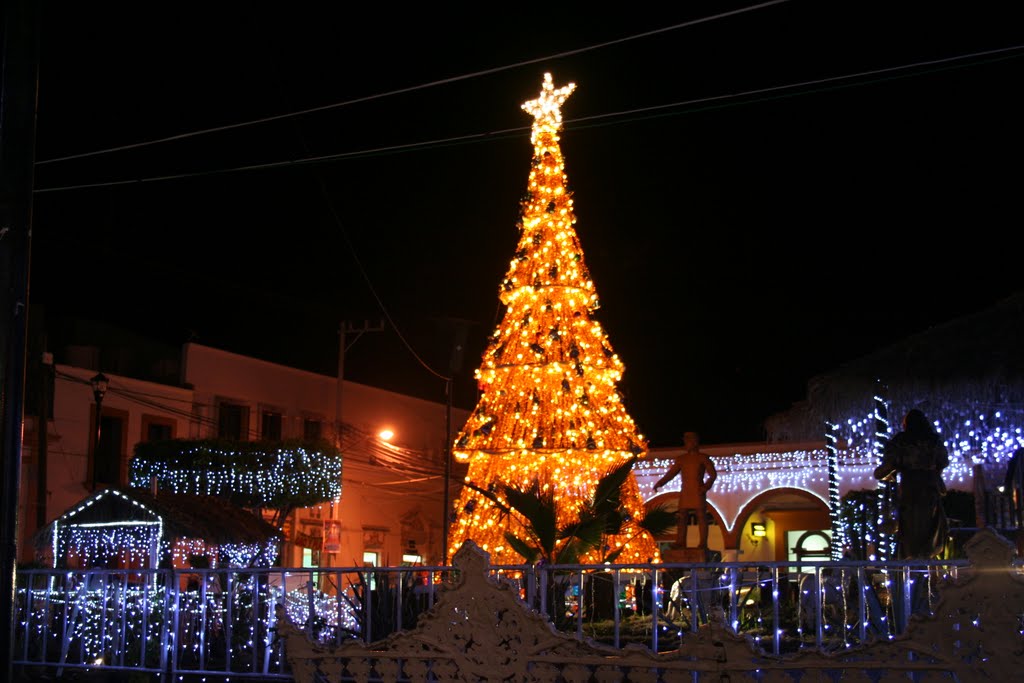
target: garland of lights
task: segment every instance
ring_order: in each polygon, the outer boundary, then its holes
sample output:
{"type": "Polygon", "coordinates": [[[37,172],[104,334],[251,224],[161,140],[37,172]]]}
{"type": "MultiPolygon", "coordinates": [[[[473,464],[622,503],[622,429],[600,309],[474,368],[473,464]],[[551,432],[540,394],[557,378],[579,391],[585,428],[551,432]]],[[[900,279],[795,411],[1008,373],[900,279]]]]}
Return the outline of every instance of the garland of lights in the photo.
{"type": "Polygon", "coordinates": [[[51,531],[52,559],[54,568],[66,558],[75,558],[87,566],[120,560],[129,564],[141,564],[144,559],[159,556],[169,549],[165,540],[162,520],[156,512],[136,501],[115,490],[107,489],[89,498],[54,521],[51,531]],[[126,520],[110,522],[79,523],[74,518],[107,496],[116,496],[124,499],[151,516],[150,520],[126,520]]]}
{"type": "Polygon", "coordinates": [[[175,541],[171,551],[173,565],[181,567],[191,566],[199,568],[198,562],[205,562],[206,566],[201,568],[216,568],[218,564],[217,550],[216,546],[209,545],[202,539],[180,538],[175,541]],[[205,558],[201,561],[196,558],[205,558]]]}
{"type": "MultiPolygon", "coordinates": [[[[274,637],[276,620],[275,606],[282,598],[282,589],[250,576],[245,580],[233,580],[234,573],[210,574],[205,586],[183,590],[170,589],[162,583],[160,573],[114,572],[107,574],[49,576],[46,588],[19,589],[18,596],[22,628],[31,629],[36,643],[59,652],[80,651],[82,660],[95,664],[118,664],[133,661],[150,668],[160,668],[162,647],[169,658],[178,647],[178,664],[184,665],[190,656],[197,662],[226,656],[232,667],[227,673],[258,672],[257,661],[266,661],[265,670],[281,669],[283,649],[274,637]],[[211,636],[229,632],[233,635],[230,643],[216,644],[211,636]],[[169,629],[172,636],[162,642],[159,635],[169,629]],[[28,613],[24,612],[24,605],[36,606],[28,613]]],[[[350,615],[346,615],[344,623],[351,624],[350,615]]]]}
{"type": "MultiPolygon", "coordinates": [[[[574,83],[555,89],[551,75],[546,73],[540,97],[521,106],[534,117],[531,139],[534,151],[519,227],[521,237],[499,293],[506,313],[491,337],[476,375],[481,398],[454,442],[453,457],[468,464],[467,481],[484,490],[503,484],[525,490],[537,481],[544,491],[554,491],[558,504],[556,523],[561,527],[576,519],[602,475],[628,459],[646,452],[646,443],[625,408],[616,386],[625,370],[600,324],[590,316],[600,307],[574,226],[575,220],[558,134],[561,124],[561,106],[575,88],[574,83]]],[[[466,539],[473,539],[498,564],[515,564],[523,558],[506,544],[504,532],[520,530],[501,514],[501,506],[466,485],[457,501],[447,554],[450,558],[466,539]]],[[[634,523],[643,516],[643,503],[632,473],[623,488],[622,502],[629,519],[622,534],[606,539],[606,548],[590,553],[585,561],[597,561],[608,551],[620,551],[619,562],[644,562],[660,558],[654,539],[634,523]]]]}
{"type": "Polygon", "coordinates": [[[77,562],[80,567],[101,566],[105,564],[118,562],[130,566],[139,566],[150,556],[154,549],[159,549],[163,545],[159,541],[161,522],[112,522],[68,526],[61,538],[61,547],[57,549],[66,551],[66,557],[77,562]]]}
{"type": "Polygon", "coordinates": [[[312,622],[315,639],[323,643],[335,642],[339,632],[355,636],[361,632],[358,614],[347,600],[341,600],[336,596],[317,591],[311,594],[307,590],[295,589],[285,594],[285,610],[293,624],[310,624],[310,609],[315,617],[312,622]]]}
{"type": "MultiPolygon", "coordinates": [[[[711,457],[719,474],[708,502],[713,506],[717,495],[730,496],[742,491],[750,496],[735,508],[742,509],[755,497],[772,488],[795,488],[816,496],[828,504],[834,530],[840,529],[832,552],[840,551],[844,546],[863,547],[861,543],[844,540],[848,527],[845,521],[836,521],[837,502],[841,489],[848,492],[871,488],[875,501],[869,507],[875,518],[866,525],[868,538],[861,541],[878,545],[878,522],[883,521],[878,504],[878,482],[873,475],[879,456],[876,434],[879,410],[874,407],[868,414],[830,426],[824,449],[799,449],[783,452],[740,453],[711,457]],[[828,476],[828,497],[821,495],[819,484],[825,481],[828,476]],[[835,480],[830,479],[834,465],[835,480]]],[[[944,428],[938,420],[933,423],[950,454],[950,463],[943,472],[943,479],[952,487],[961,488],[974,477],[974,466],[983,464],[1003,472],[1015,451],[1024,447],[1024,422],[1012,411],[999,411],[971,414],[961,411],[958,422],[944,428]]],[[[645,501],[655,496],[651,487],[673,462],[670,458],[653,458],[636,463],[634,470],[640,480],[639,486],[645,501]]],[[[663,491],[678,490],[679,482],[671,482],[663,491]]]]}
{"type": "Polygon", "coordinates": [[[267,567],[272,566],[277,556],[279,545],[279,539],[269,539],[262,543],[246,543],[224,544],[220,546],[221,557],[227,566],[236,567],[253,567],[260,566],[267,567]]]}
{"type": "Polygon", "coordinates": [[[310,507],[323,502],[335,500],[341,495],[342,456],[336,449],[326,442],[285,441],[281,442],[238,442],[218,440],[171,440],[137,443],[130,465],[130,481],[132,486],[149,487],[155,478],[158,488],[182,493],[223,497],[242,507],[264,507],[278,509],[289,507],[310,507]]]}
{"type": "MultiPolygon", "coordinates": [[[[875,541],[879,559],[884,561],[895,555],[895,536],[888,533],[886,521],[894,517],[894,488],[887,481],[881,480],[877,483],[878,500],[877,513],[877,537],[867,539],[869,543],[875,541]]],[[[875,438],[873,446],[874,462],[876,466],[882,462],[885,446],[890,438],[891,426],[888,417],[888,410],[889,406],[885,396],[886,388],[879,381],[879,387],[873,398],[875,405],[874,417],[875,421],[875,438]]]]}
{"type": "MultiPolygon", "coordinates": [[[[980,415],[972,419],[965,419],[962,429],[942,440],[950,452],[950,463],[943,472],[944,480],[964,482],[971,476],[973,464],[984,462],[997,466],[1005,466],[1015,450],[1024,446],[1024,428],[1010,425],[989,425],[986,429],[975,423],[994,422],[991,418],[980,415]]],[[[758,488],[756,482],[738,483],[746,478],[763,476],[768,472],[778,472],[778,477],[790,477],[796,480],[812,478],[821,480],[821,471],[826,468],[830,452],[827,445],[825,449],[798,449],[782,452],[775,451],[731,454],[724,456],[711,456],[719,475],[713,490],[720,491],[723,476],[733,475],[734,489],[758,488]]],[[[875,446],[865,436],[864,425],[875,421],[873,412],[859,420],[848,420],[850,433],[844,437],[835,432],[836,444],[846,441],[846,446],[836,450],[841,482],[847,479],[851,473],[872,472],[875,466],[875,446]]],[[[637,462],[635,469],[656,480],[672,462],[671,458],[654,458],[637,462]]],[[[940,435],[944,430],[936,422],[935,426],[940,435]]],[[[663,490],[669,490],[674,485],[670,483],[663,490]]],[[[991,417],[998,419],[1002,414],[997,413],[991,417]]]]}
{"type": "Polygon", "coordinates": [[[828,422],[825,435],[826,447],[828,454],[828,476],[829,482],[828,499],[831,531],[832,529],[831,555],[832,559],[839,560],[849,543],[845,530],[841,522],[840,507],[839,464],[837,440],[835,433],[837,425],[828,422]]]}
{"type": "MultiPolygon", "coordinates": [[[[174,657],[180,671],[191,667],[212,672],[221,664],[226,675],[280,672],[283,662],[281,641],[275,637],[276,606],[282,603],[291,622],[308,628],[318,643],[337,643],[340,639],[360,637],[360,609],[343,596],[324,593],[311,587],[313,572],[296,576],[305,587],[285,589],[289,573],[220,571],[204,573],[206,579],[198,586],[180,590],[178,581],[165,582],[166,573],[153,571],[69,572],[44,572],[18,586],[15,602],[17,626],[34,647],[63,655],[61,661],[72,661],[66,655],[73,651],[80,661],[129,668],[157,668],[166,657],[174,657]]],[[[821,605],[837,607],[837,615],[820,625],[826,635],[837,629],[845,647],[854,646],[860,622],[850,619],[859,611],[855,601],[849,603],[847,591],[856,585],[864,596],[877,587],[848,567],[835,574],[809,574],[799,585],[795,625],[782,623],[779,612],[762,614],[760,592],[772,590],[771,602],[788,601],[778,593],[779,574],[761,571],[742,579],[743,570],[736,567],[713,580],[698,582],[696,586],[674,582],[670,591],[658,585],[654,604],[662,604],[665,597],[693,615],[724,598],[735,601],[736,615],[730,623],[735,633],[745,632],[760,646],[766,638],[778,638],[792,628],[799,638],[805,635],[803,614],[815,619],[819,616],[813,591],[819,591],[821,605]]],[[[879,635],[890,640],[896,637],[892,605],[877,604],[882,613],[868,611],[868,618],[881,629],[879,635]]],[[[917,580],[932,580],[930,574],[917,569],[909,578],[910,585],[917,580]]],[[[876,588],[888,591],[893,583],[888,579],[876,588]]],[[[692,571],[688,578],[692,581],[698,574],[692,571]]],[[[678,629],[680,639],[688,635],[678,629]]]]}
{"type": "Polygon", "coordinates": [[[147,564],[158,564],[160,558],[170,558],[173,566],[195,566],[203,562],[212,569],[220,565],[231,567],[268,567],[273,565],[278,555],[280,539],[274,536],[261,543],[229,543],[213,545],[202,539],[189,538],[167,539],[165,535],[163,519],[152,509],[116,490],[107,489],[91,497],[55,521],[51,533],[53,567],[70,560],[82,567],[99,567],[119,564],[128,567],[141,567],[147,564]],[[119,496],[152,517],[148,520],[121,520],[105,522],[76,522],[77,516],[107,496],[119,496]]]}

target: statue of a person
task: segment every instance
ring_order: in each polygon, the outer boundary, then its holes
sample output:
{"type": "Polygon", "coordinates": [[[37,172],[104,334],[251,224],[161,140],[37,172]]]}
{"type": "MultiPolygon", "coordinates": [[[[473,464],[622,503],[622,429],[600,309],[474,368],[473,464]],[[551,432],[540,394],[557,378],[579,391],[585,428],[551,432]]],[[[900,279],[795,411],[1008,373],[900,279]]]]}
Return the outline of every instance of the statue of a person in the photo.
{"type": "Polygon", "coordinates": [[[663,477],[652,486],[655,492],[679,474],[681,483],[678,500],[677,547],[687,547],[687,533],[689,521],[689,513],[695,513],[699,528],[699,549],[706,549],[708,533],[706,492],[711,489],[717,477],[717,473],[710,456],[700,451],[698,434],[694,432],[685,432],[684,437],[684,451],[676,458],[663,477]]]}
{"type": "Polygon", "coordinates": [[[946,518],[941,499],[947,490],[941,476],[949,461],[948,451],[922,411],[913,408],[904,417],[903,430],[886,443],[881,462],[873,473],[877,480],[890,480],[898,473],[897,554],[899,559],[930,559],[939,555],[944,547],[948,531],[946,518]]]}

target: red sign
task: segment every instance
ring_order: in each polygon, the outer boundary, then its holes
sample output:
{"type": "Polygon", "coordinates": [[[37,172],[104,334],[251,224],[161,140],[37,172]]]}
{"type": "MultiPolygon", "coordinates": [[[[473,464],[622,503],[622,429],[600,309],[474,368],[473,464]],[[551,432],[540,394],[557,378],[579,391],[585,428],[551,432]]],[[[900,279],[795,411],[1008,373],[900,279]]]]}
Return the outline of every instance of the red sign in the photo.
{"type": "Polygon", "coordinates": [[[323,552],[330,553],[335,553],[340,552],[341,538],[341,521],[326,519],[323,522],[324,526],[323,533],[323,552]]]}

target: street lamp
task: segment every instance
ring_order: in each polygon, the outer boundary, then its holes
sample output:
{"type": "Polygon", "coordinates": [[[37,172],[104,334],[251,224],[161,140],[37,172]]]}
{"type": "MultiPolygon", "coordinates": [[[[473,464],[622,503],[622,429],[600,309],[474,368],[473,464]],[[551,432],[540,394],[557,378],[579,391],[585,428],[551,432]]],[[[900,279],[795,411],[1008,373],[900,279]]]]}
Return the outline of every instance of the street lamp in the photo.
{"type": "Polygon", "coordinates": [[[96,406],[95,431],[95,441],[93,449],[92,470],[92,490],[95,491],[97,478],[96,474],[97,466],[97,459],[100,441],[101,431],[101,418],[102,402],[109,385],[109,379],[101,372],[90,379],[96,406]]]}

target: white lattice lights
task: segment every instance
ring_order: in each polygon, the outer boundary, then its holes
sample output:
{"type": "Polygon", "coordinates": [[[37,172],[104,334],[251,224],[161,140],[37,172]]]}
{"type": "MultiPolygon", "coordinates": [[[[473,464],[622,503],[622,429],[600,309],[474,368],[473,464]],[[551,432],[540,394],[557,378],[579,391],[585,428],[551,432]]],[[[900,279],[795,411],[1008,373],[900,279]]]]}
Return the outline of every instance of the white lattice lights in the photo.
{"type": "MultiPolygon", "coordinates": [[[[819,487],[814,484],[828,481],[827,463],[828,453],[826,449],[792,451],[785,453],[771,452],[711,457],[719,474],[713,489],[716,493],[732,494],[738,492],[761,493],[767,488],[789,487],[805,490],[816,495],[819,487]]],[[[844,488],[874,488],[876,481],[873,476],[874,465],[871,452],[861,448],[839,450],[839,477],[845,484],[844,488]]],[[[664,472],[671,464],[672,460],[656,458],[636,465],[637,474],[644,474],[654,482],[656,474],[664,472]]],[[[966,482],[971,478],[971,466],[961,462],[952,462],[943,474],[946,481],[966,482]]],[[[651,483],[640,483],[641,490],[648,497],[652,496],[651,483]]],[[[663,487],[664,492],[680,490],[677,480],[663,487]]]]}
{"type": "Polygon", "coordinates": [[[251,454],[207,447],[183,452],[181,461],[164,461],[134,458],[131,463],[131,485],[147,488],[155,477],[161,489],[187,494],[221,496],[232,494],[245,494],[265,501],[294,496],[317,497],[325,501],[335,499],[341,494],[341,458],[329,458],[303,447],[279,448],[265,458],[267,466],[253,469],[251,454]],[[192,467],[182,464],[195,456],[202,465],[192,467]],[[208,466],[211,458],[217,461],[218,467],[208,466]]]}
{"type": "Polygon", "coordinates": [[[223,655],[223,646],[214,644],[211,634],[232,632],[231,658],[237,668],[230,673],[241,674],[255,670],[264,657],[270,666],[279,671],[281,650],[274,642],[275,606],[281,599],[281,588],[257,580],[252,573],[242,574],[223,570],[209,575],[206,586],[178,590],[174,582],[169,587],[163,580],[163,572],[147,571],[86,574],[68,573],[64,587],[57,586],[54,579],[47,580],[48,588],[19,591],[18,603],[36,605],[31,613],[21,612],[20,628],[32,630],[36,641],[58,649],[67,646],[81,648],[83,659],[99,665],[136,660],[140,643],[150,653],[145,657],[148,665],[160,662],[159,649],[164,648],[168,657],[178,645],[200,661],[223,655]],[[68,630],[53,629],[48,618],[54,612],[73,616],[68,630]],[[160,638],[166,618],[177,627],[164,643],[160,638]]]}
{"type": "Polygon", "coordinates": [[[211,569],[223,564],[229,567],[268,567],[273,565],[279,549],[280,539],[275,537],[259,543],[228,543],[213,545],[201,539],[188,538],[166,539],[163,519],[155,511],[115,490],[108,489],[87,500],[54,522],[51,539],[54,568],[66,558],[83,567],[112,566],[137,567],[155,567],[160,558],[170,557],[174,566],[189,566],[191,556],[208,555],[211,569]],[[139,508],[149,519],[126,519],[100,522],[76,520],[77,516],[108,496],[117,496],[139,508]]]}
{"type": "Polygon", "coordinates": [[[76,508],[64,514],[53,523],[51,540],[54,568],[66,552],[67,557],[78,559],[85,566],[117,560],[124,561],[130,565],[141,563],[143,559],[164,550],[164,533],[162,520],[156,512],[119,492],[107,489],[88,499],[76,508]],[[150,519],[122,520],[114,522],[79,522],[74,518],[108,496],[117,496],[137,507],[150,519]]]}
{"type": "MultiPolygon", "coordinates": [[[[850,418],[829,432],[825,447],[820,449],[798,449],[790,451],[771,451],[712,456],[718,475],[709,500],[712,505],[718,496],[741,497],[735,508],[741,509],[757,496],[771,488],[791,488],[801,490],[817,497],[827,504],[839,491],[872,490],[879,484],[872,474],[877,462],[876,443],[876,415],[873,411],[861,418],[850,418]],[[836,462],[835,481],[829,481],[829,450],[836,462]]],[[[1011,423],[1004,412],[981,413],[944,426],[939,420],[934,423],[950,454],[950,463],[943,473],[944,480],[951,488],[963,488],[973,482],[973,468],[980,463],[1003,469],[1015,450],[1024,447],[1024,427],[1011,423]]],[[[653,497],[652,485],[673,462],[668,458],[655,458],[637,463],[635,470],[641,493],[645,500],[653,497]]],[[[677,478],[659,492],[678,491],[680,483],[677,478]]]]}

